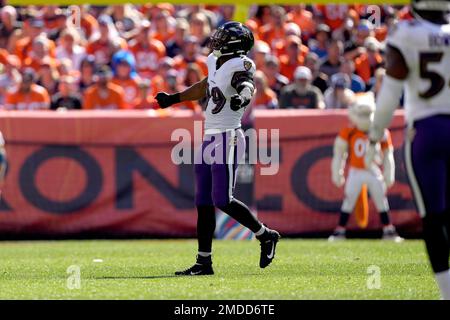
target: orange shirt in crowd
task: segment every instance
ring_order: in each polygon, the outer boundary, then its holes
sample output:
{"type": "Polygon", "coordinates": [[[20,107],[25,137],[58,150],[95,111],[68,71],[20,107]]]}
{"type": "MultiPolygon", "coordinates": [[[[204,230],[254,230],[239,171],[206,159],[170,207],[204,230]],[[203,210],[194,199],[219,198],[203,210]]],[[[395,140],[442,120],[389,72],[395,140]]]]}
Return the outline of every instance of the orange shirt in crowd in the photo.
{"type": "MultiPolygon", "coordinates": [[[[288,45],[288,43],[284,40],[279,42],[278,42],[274,50],[274,54],[279,57],[286,54],[286,48],[288,45]]],[[[306,46],[302,44],[301,43],[300,48],[301,55],[303,58],[304,59],[309,52],[309,48],[306,46]]]]}
{"type": "Polygon", "coordinates": [[[297,61],[294,61],[290,59],[287,55],[283,55],[279,57],[280,67],[280,73],[286,77],[291,81],[293,82],[295,69],[299,66],[305,65],[304,64],[304,58],[302,54],[299,54],[297,61]]]}
{"type": "Polygon", "coordinates": [[[31,84],[30,92],[24,93],[21,92],[17,89],[14,91],[7,94],[5,100],[5,105],[6,109],[11,110],[39,110],[48,109],[50,105],[50,98],[47,90],[43,87],[36,84],[31,84]]]}
{"type": "Polygon", "coordinates": [[[4,49],[0,48],[0,64],[4,64],[3,65],[7,64],[7,58],[9,55],[8,51],[4,49]]]}
{"type": "Polygon", "coordinates": [[[126,108],[124,97],[124,90],[120,87],[112,83],[107,83],[107,91],[105,96],[100,93],[100,89],[98,85],[94,85],[86,89],[84,96],[83,107],[85,109],[101,109],[105,110],[122,109],[126,108]]]}
{"type": "Polygon", "coordinates": [[[258,108],[258,106],[262,106],[262,108],[266,109],[268,105],[269,106],[274,105],[274,103],[277,99],[277,96],[275,92],[269,88],[268,88],[262,92],[255,95],[253,102],[253,108],[259,109],[258,108]]]}
{"type": "MultiPolygon", "coordinates": [[[[188,65],[191,62],[186,61],[184,57],[181,55],[177,55],[179,56],[174,57],[174,68],[178,70],[178,71],[182,71],[186,70],[188,65]]],[[[208,73],[208,71],[206,61],[206,57],[202,55],[198,55],[196,59],[195,58],[195,63],[198,65],[202,72],[205,77],[208,73]]]]}
{"type": "MultiPolygon", "coordinates": [[[[356,168],[361,169],[365,169],[364,159],[365,155],[366,146],[368,142],[368,138],[366,133],[362,131],[355,127],[344,127],[340,132],[338,136],[347,142],[349,147],[348,151],[349,155],[348,159],[350,166],[356,168]]],[[[392,141],[390,133],[386,128],[384,136],[380,142],[381,150],[383,151],[392,146],[392,141]]]]}
{"type": "Polygon", "coordinates": [[[171,40],[174,36],[175,35],[175,31],[173,30],[168,30],[167,32],[163,33],[153,32],[151,37],[154,39],[161,41],[162,43],[166,43],[171,40]]]}
{"type": "Polygon", "coordinates": [[[167,91],[167,84],[164,78],[160,75],[155,75],[157,76],[152,77],[150,81],[151,81],[150,87],[150,91],[153,96],[155,96],[158,92],[165,91],[163,92],[167,91]]]}
{"type": "Polygon", "coordinates": [[[377,53],[375,55],[376,64],[375,68],[371,67],[367,53],[364,53],[357,57],[354,62],[355,64],[355,72],[367,83],[373,75],[373,74],[375,70],[374,69],[378,68],[382,63],[383,59],[381,55],[377,53]]]}
{"type": "Polygon", "coordinates": [[[275,48],[278,43],[282,41],[285,37],[285,31],[284,27],[276,27],[270,24],[267,24],[262,26],[259,30],[259,34],[260,40],[262,40],[269,44],[270,48],[275,48]]]}
{"type": "Polygon", "coordinates": [[[326,24],[333,30],[337,29],[341,27],[346,17],[349,10],[349,5],[343,5],[329,4],[327,5],[316,5],[315,7],[317,11],[321,13],[324,19],[324,23],[326,24]]]}
{"type": "MultiPolygon", "coordinates": [[[[19,58],[24,65],[26,58],[28,58],[32,49],[32,42],[30,38],[28,36],[17,41],[14,50],[14,54],[19,57],[19,58]]],[[[56,47],[54,41],[50,40],[48,40],[48,55],[53,58],[56,58],[56,47]]]]}
{"type": "Polygon", "coordinates": [[[296,23],[300,28],[302,33],[302,36],[306,36],[308,39],[310,35],[314,35],[316,31],[316,24],[314,20],[313,15],[310,11],[304,10],[299,11],[293,11],[288,13],[287,15],[287,19],[288,21],[296,23]]]}
{"type": "Polygon", "coordinates": [[[92,14],[84,13],[81,18],[80,21],[81,28],[83,29],[86,35],[86,37],[88,40],[93,33],[98,27],[98,23],[94,16],[90,15],[92,14]]]}
{"type": "Polygon", "coordinates": [[[24,65],[25,67],[29,67],[38,72],[40,69],[44,64],[48,64],[53,68],[55,68],[57,65],[57,60],[48,56],[41,60],[30,57],[27,57],[24,61],[24,65]]]}
{"type": "Polygon", "coordinates": [[[159,60],[166,56],[166,50],[164,45],[160,40],[152,39],[148,47],[144,47],[141,43],[138,42],[130,47],[130,50],[133,54],[135,58],[136,62],[136,69],[140,76],[146,78],[151,78],[158,67],[159,60]]]}
{"type": "MultiPolygon", "coordinates": [[[[110,55],[112,51],[111,45],[113,45],[109,42],[104,43],[99,40],[97,40],[92,42],[91,42],[87,45],[86,50],[87,54],[92,54],[95,58],[96,63],[101,64],[107,64],[110,60],[110,55]]],[[[126,41],[122,38],[118,38],[120,42],[119,45],[121,49],[126,50],[128,46],[126,41]]]]}
{"type": "Polygon", "coordinates": [[[123,89],[124,93],[125,108],[130,109],[134,108],[139,102],[139,86],[137,80],[133,79],[122,79],[114,78],[111,82],[123,89]]]}

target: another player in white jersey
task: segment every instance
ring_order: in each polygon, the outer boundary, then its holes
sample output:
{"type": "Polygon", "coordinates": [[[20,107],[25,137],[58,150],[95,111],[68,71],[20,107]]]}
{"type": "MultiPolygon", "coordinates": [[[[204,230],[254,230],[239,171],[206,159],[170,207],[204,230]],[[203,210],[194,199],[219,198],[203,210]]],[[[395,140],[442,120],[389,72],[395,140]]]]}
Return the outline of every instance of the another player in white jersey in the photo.
{"type": "Polygon", "coordinates": [[[450,0],[412,0],[412,8],[416,19],[398,23],[390,32],[387,39],[386,64],[386,73],[378,98],[374,121],[369,133],[370,144],[366,153],[366,164],[371,164],[384,131],[391,121],[393,113],[398,105],[403,89],[405,93],[405,116],[408,127],[405,144],[405,160],[407,172],[418,210],[423,220],[423,235],[431,264],[443,299],[450,299],[450,279],[449,264],[450,242],[450,25],[449,20],[450,0]]]}
{"type": "Polygon", "coordinates": [[[182,92],[170,95],[162,92],[157,94],[156,99],[161,107],[165,108],[181,101],[198,100],[208,96],[207,107],[205,113],[205,131],[202,145],[196,156],[195,163],[196,185],[196,194],[195,198],[198,214],[197,228],[198,244],[198,250],[197,261],[195,265],[185,270],[176,272],[177,275],[208,275],[213,274],[211,253],[213,236],[216,224],[215,219],[215,206],[226,213],[255,233],[261,244],[260,267],[264,268],[270,264],[274,257],[276,245],[280,236],[276,231],[267,228],[252,214],[246,205],[233,197],[237,167],[244,154],[245,148],[245,142],[244,135],[241,129],[241,121],[245,108],[249,103],[254,93],[253,75],[255,71],[255,63],[246,56],[254,43],[253,33],[244,25],[238,22],[228,22],[221,26],[211,37],[209,46],[213,51],[207,58],[208,76],[182,92]]]}

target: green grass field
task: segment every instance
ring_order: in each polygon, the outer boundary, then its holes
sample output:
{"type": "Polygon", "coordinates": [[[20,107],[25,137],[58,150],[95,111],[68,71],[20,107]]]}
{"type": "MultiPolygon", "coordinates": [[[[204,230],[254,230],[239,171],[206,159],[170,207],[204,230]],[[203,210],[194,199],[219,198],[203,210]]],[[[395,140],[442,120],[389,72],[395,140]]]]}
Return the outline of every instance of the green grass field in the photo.
{"type": "Polygon", "coordinates": [[[427,261],[423,243],[419,241],[406,241],[400,244],[371,240],[350,240],[339,243],[328,243],[324,240],[296,240],[282,239],[278,246],[277,257],[272,265],[262,271],[258,266],[259,246],[256,241],[216,241],[214,245],[215,252],[214,259],[215,275],[199,277],[172,277],[175,270],[189,266],[194,260],[196,241],[190,240],[68,241],[0,242],[0,299],[439,299],[438,292],[427,261]],[[74,274],[67,274],[70,265],[80,266],[80,289],[67,289],[67,278],[74,274]],[[367,283],[370,276],[368,269],[372,264],[380,268],[380,289],[369,289],[367,283]],[[103,259],[96,263],[94,259],[103,259]]]}

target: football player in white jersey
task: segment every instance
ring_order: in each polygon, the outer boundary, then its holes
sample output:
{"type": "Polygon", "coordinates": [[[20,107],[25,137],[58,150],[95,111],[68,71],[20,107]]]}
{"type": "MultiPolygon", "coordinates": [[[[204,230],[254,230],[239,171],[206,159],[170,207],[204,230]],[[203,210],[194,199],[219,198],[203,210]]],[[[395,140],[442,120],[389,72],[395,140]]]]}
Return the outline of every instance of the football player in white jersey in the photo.
{"type": "Polygon", "coordinates": [[[198,247],[197,261],[193,266],[185,270],[176,272],[177,275],[208,275],[213,274],[212,261],[212,241],[216,224],[215,219],[215,206],[226,213],[252,231],[261,242],[260,268],[264,268],[270,264],[274,257],[276,245],[280,236],[278,232],[267,228],[253,215],[246,205],[233,197],[237,166],[244,155],[245,147],[245,141],[243,132],[241,128],[241,118],[253,95],[255,89],[253,81],[255,66],[254,62],[246,56],[254,44],[254,38],[252,32],[244,25],[238,22],[227,22],[216,30],[210,39],[209,46],[213,52],[207,57],[208,76],[182,92],[170,95],[161,91],[156,97],[160,107],[165,108],[182,101],[197,100],[208,97],[207,106],[205,112],[205,129],[202,146],[196,154],[195,161],[196,190],[195,201],[198,213],[197,227],[198,247]]]}
{"type": "Polygon", "coordinates": [[[408,128],[405,141],[405,163],[414,198],[423,223],[423,234],[430,262],[443,299],[450,299],[450,281],[449,262],[450,240],[450,25],[449,20],[450,0],[412,0],[412,10],[416,19],[398,23],[390,32],[387,39],[386,62],[386,73],[378,97],[374,121],[369,133],[370,144],[366,153],[366,164],[372,163],[384,131],[391,121],[394,111],[398,105],[403,89],[405,93],[405,115],[408,128]]]}

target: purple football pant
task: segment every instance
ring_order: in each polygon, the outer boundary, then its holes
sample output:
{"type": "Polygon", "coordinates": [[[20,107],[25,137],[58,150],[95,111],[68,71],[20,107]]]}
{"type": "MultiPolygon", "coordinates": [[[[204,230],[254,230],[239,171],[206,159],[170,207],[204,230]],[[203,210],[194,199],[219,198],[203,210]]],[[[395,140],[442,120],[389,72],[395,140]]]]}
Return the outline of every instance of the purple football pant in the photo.
{"type": "Polygon", "coordinates": [[[228,205],[233,198],[233,192],[235,185],[237,168],[245,153],[245,139],[242,129],[234,129],[222,133],[212,134],[205,134],[203,140],[202,144],[195,156],[196,194],[195,201],[197,206],[211,206],[222,207],[228,205]]]}
{"type": "Polygon", "coordinates": [[[450,115],[438,115],[414,122],[414,130],[408,130],[405,146],[405,162],[409,180],[414,196],[418,210],[422,218],[431,213],[441,213],[450,209],[450,115]]]}

